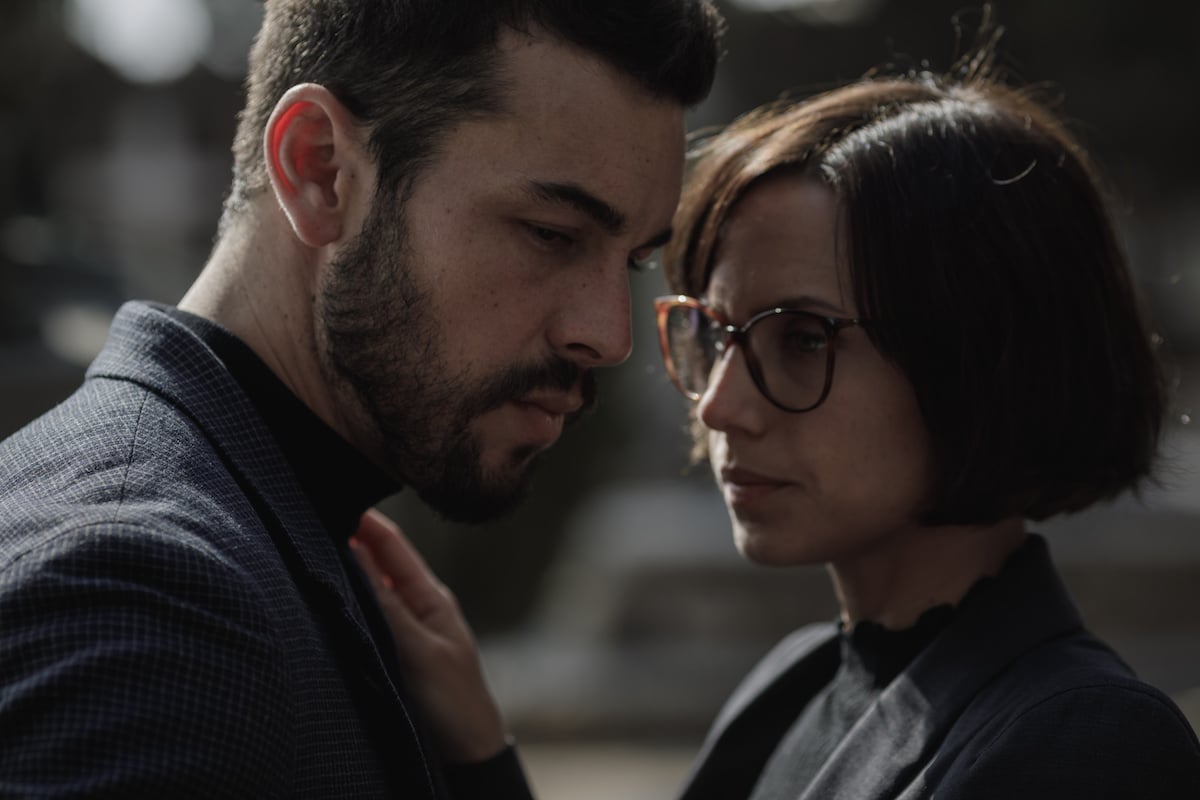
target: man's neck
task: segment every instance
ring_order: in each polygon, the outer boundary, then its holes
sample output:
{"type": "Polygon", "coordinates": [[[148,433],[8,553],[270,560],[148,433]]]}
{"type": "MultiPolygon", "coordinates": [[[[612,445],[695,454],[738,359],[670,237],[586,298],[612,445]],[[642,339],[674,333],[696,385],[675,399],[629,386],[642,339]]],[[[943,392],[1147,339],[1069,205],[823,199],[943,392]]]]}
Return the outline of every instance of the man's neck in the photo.
{"type": "Polygon", "coordinates": [[[299,242],[282,222],[256,208],[247,210],[243,219],[235,221],[220,238],[201,274],[177,305],[180,309],[213,321],[242,340],[291,391],[320,418],[348,440],[350,430],[323,377],[318,358],[312,306],[321,255],[299,242]]]}

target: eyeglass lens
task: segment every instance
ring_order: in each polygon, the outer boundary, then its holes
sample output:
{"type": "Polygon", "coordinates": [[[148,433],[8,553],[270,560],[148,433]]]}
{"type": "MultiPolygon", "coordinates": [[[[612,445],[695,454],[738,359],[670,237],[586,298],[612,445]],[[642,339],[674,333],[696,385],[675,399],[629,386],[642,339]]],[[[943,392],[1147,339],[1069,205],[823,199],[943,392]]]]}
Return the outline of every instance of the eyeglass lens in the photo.
{"type": "MultiPolygon", "coordinates": [[[[796,311],[786,311],[759,317],[745,332],[744,343],[750,352],[743,354],[758,385],[770,399],[783,406],[798,409],[810,407],[819,401],[825,385],[830,336],[827,324],[818,316],[796,311]]],[[[695,395],[704,394],[712,371],[725,349],[726,334],[722,325],[698,308],[682,305],[671,308],[667,317],[668,346],[677,378],[685,389],[695,395]]]]}

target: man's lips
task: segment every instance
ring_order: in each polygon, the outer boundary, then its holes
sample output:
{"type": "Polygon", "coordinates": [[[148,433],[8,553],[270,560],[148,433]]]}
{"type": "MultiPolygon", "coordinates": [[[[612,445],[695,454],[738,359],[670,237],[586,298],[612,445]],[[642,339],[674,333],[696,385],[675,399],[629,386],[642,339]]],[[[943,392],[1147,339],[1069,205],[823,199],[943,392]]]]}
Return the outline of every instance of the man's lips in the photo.
{"type": "Polygon", "coordinates": [[[535,407],[552,416],[567,416],[576,412],[583,406],[583,399],[575,393],[567,395],[557,394],[539,394],[529,395],[516,401],[518,404],[535,407]]]}
{"type": "Polygon", "coordinates": [[[513,400],[509,407],[517,414],[509,419],[508,436],[524,446],[531,446],[537,450],[548,448],[558,439],[571,414],[580,410],[584,403],[582,397],[577,393],[538,392],[513,400]]]}

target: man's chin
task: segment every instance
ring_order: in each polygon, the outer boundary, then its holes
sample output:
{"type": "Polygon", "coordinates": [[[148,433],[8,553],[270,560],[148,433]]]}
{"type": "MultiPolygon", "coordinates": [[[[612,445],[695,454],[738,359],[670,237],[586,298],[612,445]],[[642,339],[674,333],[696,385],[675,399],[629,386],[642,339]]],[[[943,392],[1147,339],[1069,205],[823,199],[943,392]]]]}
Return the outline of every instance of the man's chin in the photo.
{"type": "Polygon", "coordinates": [[[500,474],[494,472],[484,475],[477,464],[470,470],[456,470],[437,484],[414,488],[422,501],[444,518],[454,522],[475,524],[491,521],[511,513],[526,497],[531,480],[531,474],[536,454],[531,452],[514,456],[514,464],[500,474]]]}

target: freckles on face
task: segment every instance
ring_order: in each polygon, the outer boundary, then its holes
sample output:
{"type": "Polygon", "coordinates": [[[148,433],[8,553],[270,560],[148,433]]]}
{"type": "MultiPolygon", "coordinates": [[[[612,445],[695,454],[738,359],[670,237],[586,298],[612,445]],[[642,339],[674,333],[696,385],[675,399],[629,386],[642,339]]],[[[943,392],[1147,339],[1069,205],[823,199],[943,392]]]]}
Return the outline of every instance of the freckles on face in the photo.
{"type": "MultiPolygon", "coordinates": [[[[901,370],[877,352],[862,326],[841,329],[831,341],[832,381],[825,401],[803,414],[784,411],[769,403],[751,379],[744,355],[735,346],[716,369],[697,411],[709,430],[708,443],[714,471],[729,508],[738,547],[750,560],[777,565],[834,562],[861,557],[914,529],[928,494],[930,463],[929,439],[911,384],[901,370]]],[[[750,190],[738,203],[724,226],[704,300],[739,325],[764,309],[783,306],[838,318],[858,318],[852,287],[837,239],[838,205],[832,190],[812,180],[790,176],[770,178],[750,190]]]]}

